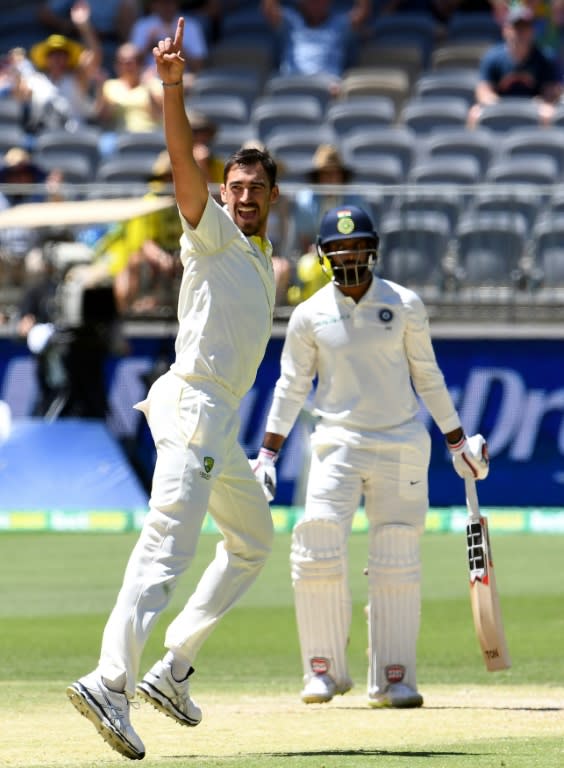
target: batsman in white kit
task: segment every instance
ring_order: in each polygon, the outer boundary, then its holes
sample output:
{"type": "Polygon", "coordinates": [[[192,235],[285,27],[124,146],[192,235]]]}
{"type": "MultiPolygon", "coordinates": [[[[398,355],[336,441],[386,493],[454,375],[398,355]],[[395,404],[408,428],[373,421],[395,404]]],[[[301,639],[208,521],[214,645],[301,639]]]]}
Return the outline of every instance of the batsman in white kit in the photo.
{"type": "Polygon", "coordinates": [[[143,759],[146,748],[130,722],[130,702],[135,693],[181,725],[197,726],[203,714],[190,695],[189,682],[197,652],[221,619],[257,578],[272,548],[273,528],[269,506],[250,468],[247,457],[239,443],[239,403],[253,383],[271,333],[275,288],[270,245],[266,235],[269,208],[277,198],[276,165],[268,153],[249,148],[235,153],[226,163],[221,193],[223,208],[213,199],[193,155],[192,133],[184,105],[182,44],[183,18],[179,19],[175,39],[161,40],[154,52],[158,73],[163,83],[165,132],[174,175],[175,192],[183,228],[180,256],[184,269],[178,302],[178,331],[174,364],[152,386],[145,401],[139,404],[147,419],[158,452],[148,510],[140,536],[129,560],[118,597],[104,630],[97,669],[70,684],[66,691],[73,705],[90,721],[111,747],[129,759],[143,759]],[[169,602],[179,577],[191,564],[207,510],[211,514],[223,536],[210,563],[182,611],[166,629],[165,653],[137,684],[141,654],[154,623],[169,602]]]}
{"type": "Polygon", "coordinates": [[[347,661],[347,646],[353,609],[348,577],[347,546],[354,515],[363,496],[368,524],[368,704],[372,707],[412,708],[424,704],[416,681],[416,647],[420,625],[420,541],[428,508],[428,469],[430,458],[430,436],[419,416],[418,394],[444,436],[456,471],[461,477],[486,478],[489,467],[486,440],[478,434],[466,438],[434,353],[425,306],[414,291],[374,275],[380,239],[366,210],[352,206],[330,209],[322,219],[317,243],[319,260],[331,277],[331,282],[294,309],[287,328],[280,369],[259,455],[250,463],[269,501],[276,492],[276,458],[318,378],[312,406],[316,424],[311,436],[311,458],[304,513],[293,529],[290,560],[304,679],[301,700],[306,703],[324,703],[352,688],[347,661]]]}

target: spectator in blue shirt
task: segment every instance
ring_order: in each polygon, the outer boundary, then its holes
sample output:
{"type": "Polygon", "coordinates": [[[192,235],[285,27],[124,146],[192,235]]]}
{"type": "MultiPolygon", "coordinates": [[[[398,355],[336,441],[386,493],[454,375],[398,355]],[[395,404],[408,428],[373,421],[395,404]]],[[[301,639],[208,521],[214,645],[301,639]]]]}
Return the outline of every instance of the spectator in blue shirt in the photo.
{"type": "Polygon", "coordinates": [[[476,88],[476,102],[470,109],[468,123],[470,127],[475,127],[484,106],[494,103],[505,97],[519,97],[535,99],[538,105],[539,120],[543,125],[551,122],[555,105],[559,101],[562,91],[562,84],[557,63],[553,57],[542,51],[535,38],[534,15],[530,8],[524,5],[517,5],[509,10],[502,27],[504,42],[495,45],[485,53],[480,64],[479,81],[476,88]]]}
{"type": "Polygon", "coordinates": [[[277,0],[262,0],[262,10],[269,23],[280,35],[281,49],[280,74],[297,74],[312,75],[322,73],[334,75],[337,85],[346,67],[352,42],[371,12],[371,0],[355,0],[350,10],[345,12],[333,10],[331,0],[303,0],[295,7],[284,6],[277,0]]]}

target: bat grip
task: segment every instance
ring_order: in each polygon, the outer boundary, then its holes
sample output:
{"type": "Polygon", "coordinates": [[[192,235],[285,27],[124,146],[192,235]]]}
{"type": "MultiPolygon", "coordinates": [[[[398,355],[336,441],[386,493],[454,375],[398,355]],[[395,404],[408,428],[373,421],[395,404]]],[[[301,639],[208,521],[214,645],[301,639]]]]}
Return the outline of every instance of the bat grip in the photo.
{"type": "Polygon", "coordinates": [[[465,478],[464,483],[465,481],[466,502],[470,518],[474,520],[479,520],[480,516],[480,511],[476,488],[476,484],[474,478],[465,478]]]}

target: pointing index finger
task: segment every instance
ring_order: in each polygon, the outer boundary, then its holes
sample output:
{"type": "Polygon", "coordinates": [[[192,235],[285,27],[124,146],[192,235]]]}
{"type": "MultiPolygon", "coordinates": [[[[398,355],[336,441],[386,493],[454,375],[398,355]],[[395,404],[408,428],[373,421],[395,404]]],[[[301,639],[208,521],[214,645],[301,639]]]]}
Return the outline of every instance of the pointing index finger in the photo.
{"type": "Polygon", "coordinates": [[[184,23],[184,18],[180,17],[178,20],[174,41],[174,47],[176,51],[182,51],[183,45],[184,23]]]}

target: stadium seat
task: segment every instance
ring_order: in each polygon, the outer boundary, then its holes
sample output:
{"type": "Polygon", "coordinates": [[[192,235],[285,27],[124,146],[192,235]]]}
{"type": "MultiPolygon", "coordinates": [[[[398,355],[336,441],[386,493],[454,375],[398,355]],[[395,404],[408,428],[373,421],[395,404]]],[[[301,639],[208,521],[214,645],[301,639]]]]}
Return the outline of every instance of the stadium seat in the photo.
{"type": "Polygon", "coordinates": [[[14,98],[8,96],[0,97],[0,126],[8,125],[9,126],[22,127],[23,121],[23,106],[22,102],[14,98]]]}
{"type": "Polygon", "coordinates": [[[381,277],[415,289],[426,299],[439,296],[442,288],[443,278],[443,262],[447,255],[450,238],[450,227],[446,216],[436,212],[401,212],[386,214],[380,223],[379,231],[381,240],[378,270],[381,277]]]}
{"type": "Polygon", "coordinates": [[[416,138],[414,133],[405,127],[398,126],[389,128],[380,127],[361,129],[352,132],[342,139],[341,148],[345,162],[357,164],[357,161],[368,160],[376,160],[381,157],[392,156],[398,158],[401,164],[403,180],[406,178],[416,153],[416,138]]]}
{"type": "Polygon", "coordinates": [[[447,69],[471,69],[478,71],[483,54],[491,47],[491,42],[462,42],[443,43],[434,47],[431,57],[430,69],[434,70],[447,69]]]}
{"type": "Polygon", "coordinates": [[[516,157],[524,155],[529,156],[535,155],[552,157],[557,162],[559,178],[564,179],[564,127],[545,127],[540,130],[536,128],[516,128],[501,138],[500,151],[501,155],[516,157]]]}
{"type": "Polygon", "coordinates": [[[463,127],[434,131],[430,136],[426,137],[422,146],[422,154],[431,157],[451,157],[456,158],[464,156],[474,157],[479,162],[480,168],[480,178],[484,176],[492,160],[496,156],[497,146],[490,132],[485,129],[477,129],[471,130],[463,127]]]}
{"type": "Polygon", "coordinates": [[[223,38],[210,47],[205,69],[224,68],[241,68],[252,69],[258,76],[262,85],[274,69],[276,62],[276,52],[271,43],[270,39],[264,40],[256,37],[247,40],[223,38]]]}
{"type": "Polygon", "coordinates": [[[258,140],[253,127],[249,122],[242,125],[224,126],[219,128],[211,143],[214,154],[226,158],[241,148],[243,144],[254,139],[258,140]]]}
{"type": "Polygon", "coordinates": [[[114,155],[100,162],[97,170],[96,181],[101,182],[137,182],[146,184],[152,176],[153,170],[154,158],[151,154],[143,153],[138,154],[131,152],[121,155],[114,155]]]}
{"type": "Polygon", "coordinates": [[[445,69],[433,71],[427,71],[418,78],[414,85],[414,96],[421,98],[434,97],[440,97],[464,99],[469,108],[475,101],[475,90],[478,79],[478,72],[476,68],[464,69],[445,69]]]}
{"type": "Polygon", "coordinates": [[[472,299],[495,288],[497,300],[508,300],[523,278],[523,259],[526,253],[527,237],[527,224],[525,218],[519,214],[485,213],[471,211],[463,215],[459,221],[456,236],[459,296],[472,299]]]}
{"type": "Polygon", "coordinates": [[[401,191],[394,196],[391,209],[399,215],[414,213],[423,214],[428,213],[433,214],[438,213],[447,219],[450,233],[454,233],[456,228],[460,213],[463,208],[463,197],[460,192],[457,185],[442,185],[438,188],[435,184],[433,190],[417,189],[409,188],[401,191]]]}
{"type": "Polygon", "coordinates": [[[249,122],[250,110],[245,98],[237,94],[224,95],[220,100],[213,94],[200,95],[186,98],[186,108],[189,115],[191,111],[202,113],[211,120],[218,126],[243,125],[249,122]]]}
{"type": "Polygon", "coordinates": [[[492,45],[502,40],[501,26],[494,16],[493,12],[486,12],[458,13],[455,11],[447,23],[445,40],[447,43],[462,42],[473,42],[488,43],[492,45]]]}
{"type": "Polygon", "coordinates": [[[443,184],[474,185],[480,180],[480,165],[476,158],[462,154],[458,157],[450,156],[438,156],[426,158],[415,163],[409,174],[409,181],[416,184],[443,184]]]}
{"type": "Polygon", "coordinates": [[[63,182],[74,184],[86,184],[93,181],[95,176],[95,169],[87,156],[68,153],[63,150],[56,152],[47,152],[35,151],[32,156],[39,166],[47,172],[58,170],[63,174],[63,182]]]}
{"type": "Polygon", "coordinates": [[[398,185],[402,183],[403,179],[403,174],[402,161],[397,157],[390,155],[380,155],[359,158],[357,157],[348,157],[347,164],[353,174],[353,182],[376,184],[385,186],[390,185],[398,185]]]}
{"type": "Polygon", "coordinates": [[[0,125],[0,156],[3,156],[7,151],[13,147],[28,149],[30,138],[26,132],[21,128],[15,125],[0,125]]]}
{"type": "Polygon", "coordinates": [[[99,143],[101,135],[101,129],[82,127],[79,131],[71,132],[62,129],[44,131],[35,138],[34,152],[46,162],[50,155],[59,158],[65,154],[74,157],[78,156],[83,158],[88,162],[92,177],[95,172],[100,158],[99,149],[99,143]]]}
{"type": "Polygon", "coordinates": [[[323,111],[317,98],[310,96],[278,96],[265,96],[258,99],[252,106],[250,120],[258,137],[267,144],[269,135],[275,130],[285,126],[299,127],[319,125],[323,122],[323,111]]]}
{"type": "Polygon", "coordinates": [[[271,96],[312,96],[318,99],[323,110],[327,109],[327,106],[334,98],[332,89],[335,84],[335,78],[330,75],[322,73],[307,75],[282,75],[276,74],[269,77],[264,84],[262,95],[266,97],[271,96]]]}
{"type": "Polygon", "coordinates": [[[553,186],[550,197],[547,207],[547,211],[554,213],[564,213],[564,184],[560,183],[553,186]]]}
{"type": "Polygon", "coordinates": [[[251,7],[230,7],[226,4],[222,4],[227,6],[222,9],[221,18],[221,39],[230,41],[249,40],[253,41],[257,39],[268,41],[272,46],[276,46],[277,41],[276,34],[262,13],[251,7]]]}
{"type": "Polygon", "coordinates": [[[138,156],[142,154],[155,159],[160,152],[167,148],[164,135],[161,131],[155,131],[153,132],[124,132],[117,134],[114,153],[121,155],[134,154],[138,156]]]}
{"type": "Polygon", "coordinates": [[[543,199],[536,185],[517,185],[512,184],[502,185],[496,183],[478,191],[474,196],[472,202],[472,209],[477,212],[484,213],[490,213],[510,215],[519,214],[526,220],[528,231],[532,229],[539,214],[543,207],[543,199]]]}
{"type": "Polygon", "coordinates": [[[373,96],[365,97],[359,96],[350,98],[345,101],[340,101],[330,104],[325,114],[325,120],[332,128],[337,136],[341,139],[348,135],[352,131],[364,128],[368,129],[379,126],[391,126],[395,121],[396,114],[394,102],[389,96],[373,96]]]}
{"type": "Polygon", "coordinates": [[[450,128],[462,128],[466,125],[468,108],[466,101],[460,98],[439,96],[435,97],[428,96],[424,98],[416,97],[405,102],[399,117],[399,122],[413,131],[418,137],[428,135],[434,131],[450,128]]]}
{"type": "Polygon", "coordinates": [[[557,181],[559,171],[557,161],[551,156],[542,156],[535,154],[523,154],[514,156],[510,155],[498,159],[490,165],[486,175],[486,181],[495,183],[536,185],[549,187],[557,181]]]}
{"type": "Polygon", "coordinates": [[[305,175],[311,168],[313,156],[320,144],[335,144],[335,135],[329,126],[325,125],[319,126],[313,125],[301,127],[280,127],[275,129],[270,133],[268,141],[268,149],[280,164],[280,172],[282,177],[286,173],[305,175]]]}
{"type": "Polygon", "coordinates": [[[344,74],[341,81],[341,99],[345,100],[362,96],[366,97],[387,96],[393,100],[397,114],[409,96],[410,90],[410,84],[407,74],[400,68],[391,68],[348,69],[344,74]]]}
{"type": "Polygon", "coordinates": [[[562,301],[564,294],[564,213],[550,213],[541,217],[535,226],[533,239],[534,247],[534,263],[535,279],[545,298],[549,297],[558,298],[562,301]]]}
{"type": "Polygon", "coordinates": [[[232,71],[226,71],[222,69],[205,69],[197,74],[190,88],[188,99],[188,106],[193,98],[207,97],[211,96],[220,101],[227,97],[236,96],[244,100],[249,111],[252,104],[261,94],[262,85],[258,76],[252,71],[240,71],[236,69],[232,71]]]}
{"type": "Polygon", "coordinates": [[[361,41],[356,53],[352,66],[356,69],[366,69],[370,68],[383,69],[390,68],[402,70],[407,75],[410,91],[424,70],[423,63],[423,53],[419,47],[409,43],[387,43],[383,41],[369,40],[361,41]]]}
{"type": "Polygon", "coordinates": [[[501,133],[506,133],[517,128],[532,127],[540,127],[538,107],[534,99],[505,97],[496,102],[482,107],[481,112],[477,120],[477,126],[501,133]]]}
{"type": "Polygon", "coordinates": [[[370,27],[365,32],[365,39],[375,44],[409,46],[419,49],[422,59],[422,66],[427,67],[431,53],[435,44],[436,22],[430,13],[403,11],[405,12],[386,15],[377,15],[370,27]]]}

